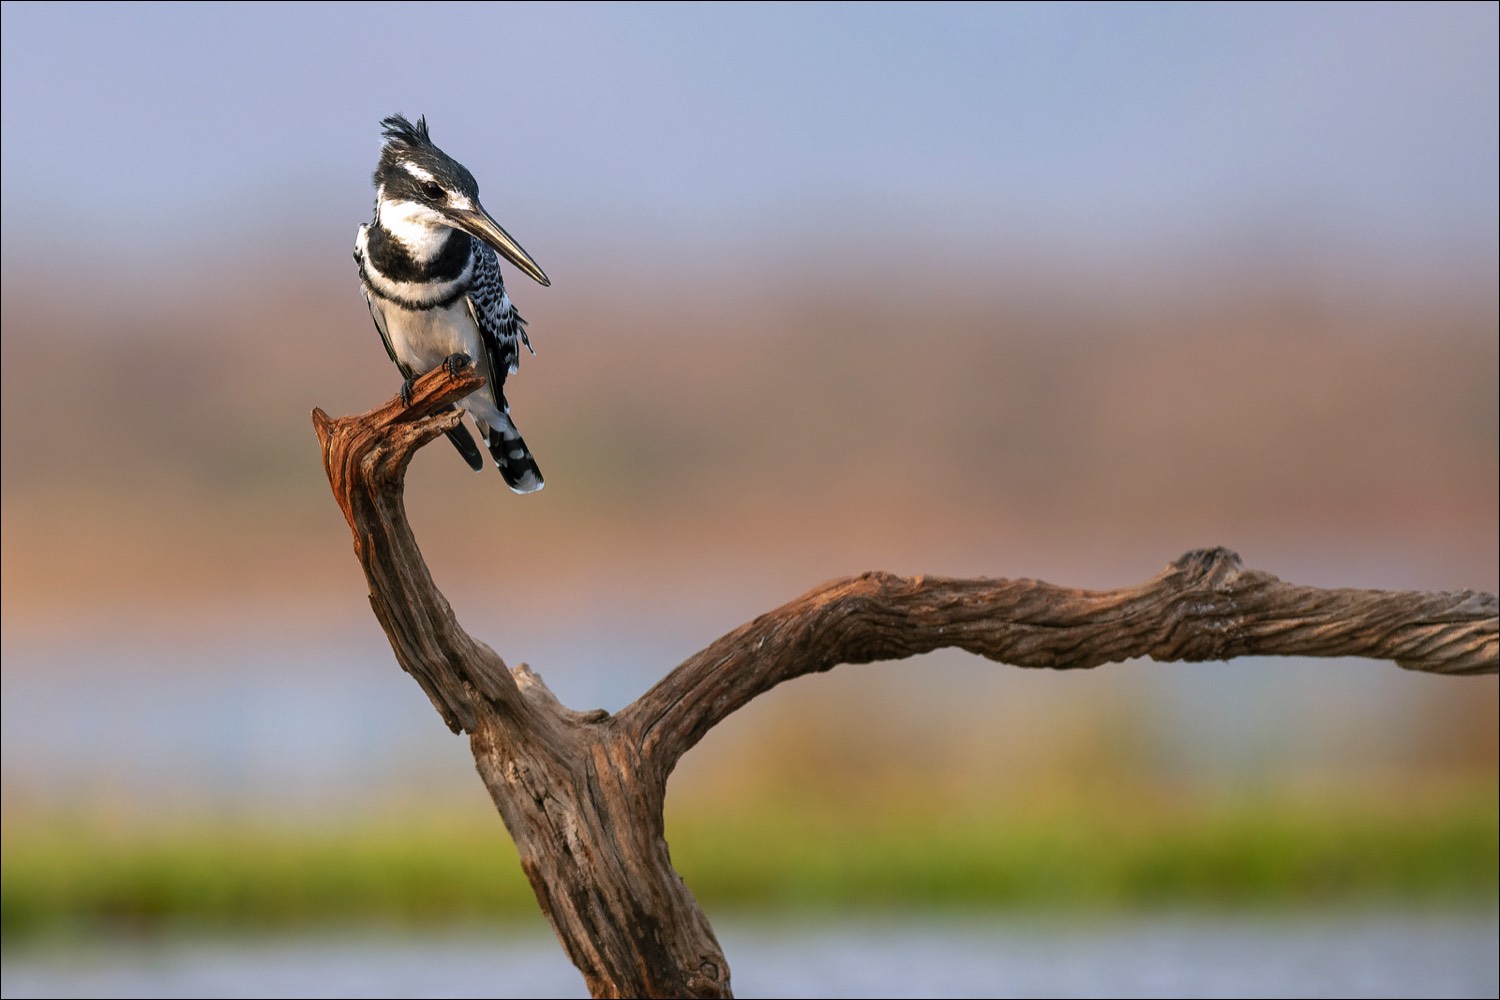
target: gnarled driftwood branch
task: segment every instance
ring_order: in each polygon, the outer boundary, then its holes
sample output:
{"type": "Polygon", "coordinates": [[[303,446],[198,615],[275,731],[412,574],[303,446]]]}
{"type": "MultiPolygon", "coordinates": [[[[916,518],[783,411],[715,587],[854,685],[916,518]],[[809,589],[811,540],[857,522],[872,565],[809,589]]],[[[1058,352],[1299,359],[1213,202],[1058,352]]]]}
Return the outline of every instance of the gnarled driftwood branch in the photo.
{"type": "Polygon", "coordinates": [[[333,494],[348,520],[370,586],[370,601],[401,666],[416,679],[451,729],[469,734],[476,765],[517,846],[525,873],[567,952],[596,997],[730,997],[729,969],[707,919],[669,861],[662,817],[667,778],[681,756],[727,715],[785,680],[844,664],[896,659],[951,646],[1016,666],[1073,669],[1144,657],[1163,661],[1225,659],[1247,655],[1358,656],[1390,660],[1408,669],[1445,674],[1497,673],[1497,600],[1494,594],[1329,590],[1288,584],[1265,572],[1244,569],[1236,555],[1222,548],[1188,553],[1141,586],[1108,591],[1075,590],[1032,580],[950,579],[872,573],[827,583],[731,632],[690,658],[618,715],[567,710],[525,664],[510,670],[495,652],[463,631],[430,576],[405,516],[404,474],[414,452],[460,420],[451,404],[484,383],[472,368],[451,375],[442,368],[418,380],[410,407],[395,399],[363,415],[336,419],[312,412],[333,494]]]}

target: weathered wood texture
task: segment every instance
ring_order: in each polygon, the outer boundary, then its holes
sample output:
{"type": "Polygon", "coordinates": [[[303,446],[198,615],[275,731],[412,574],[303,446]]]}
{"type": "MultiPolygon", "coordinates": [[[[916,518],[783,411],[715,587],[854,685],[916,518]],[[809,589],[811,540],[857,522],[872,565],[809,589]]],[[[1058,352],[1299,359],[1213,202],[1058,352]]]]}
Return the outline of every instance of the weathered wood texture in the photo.
{"type": "Polygon", "coordinates": [[[333,493],[349,523],[375,611],[401,666],[416,679],[451,729],[469,734],[477,768],[517,845],[523,868],[550,923],[596,997],[730,997],[729,969],[705,915],[671,865],[664,834],[663,807],[667,778],[681,756],[727,715],[783,681],[843,664],[897,659],[952,646],[1013,666],[1076,670],[1136,658],[1197,661],[1251,655],[1354,656],[1391,660],[1407,669],[1452,675],[1497,673],[1497,600],[1494,594],[1331,590],[1297,586],[1243,566],[1225,549],[1190,552],[1141,586],[1108,591],[1075,590],[1032,580],[906,578],[878,572],[830,582],[746,624],[688,659],[618,715],[567,710],[525,664],[510,670],[498,654],[463,631],[430,576],[404,514],[404,474],[414,452],[460,420],[451,404],[484,383],[472,368],[452,375],[441,369],[418,380],[410,407],[395,399],[361,416],[334,419],[315,409],[313,415],[333,493]]]}

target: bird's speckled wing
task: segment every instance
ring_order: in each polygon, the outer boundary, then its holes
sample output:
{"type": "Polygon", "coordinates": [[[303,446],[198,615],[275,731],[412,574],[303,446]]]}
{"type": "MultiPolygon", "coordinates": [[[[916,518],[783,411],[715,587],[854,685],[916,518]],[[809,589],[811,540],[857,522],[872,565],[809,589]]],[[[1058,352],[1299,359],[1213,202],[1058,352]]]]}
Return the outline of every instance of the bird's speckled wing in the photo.
{"type": "Polygon", "coordinates": [[[489,378],[498,402],[504,409],[501,392],[506,377],[518,370],[520,346],[531,350],[525,322],[510,301],[504,287],[497,254],[490,246],[476,240],[473,275],[467,298],[469,309],[480,331],[490,366],[489,378]]]}
{"type": "Polygon", "coordinates": [[[514,308],[505,291],[496,252],[486,244],[475,240],[472,279],[465,301],[478,328],[488,363],[488,375],[495,402],[500,411],[500,420],[479,423],[485,443],[510,488],[519,493],[531,493],[544,487],[543,478],[533,456],[510,417],[503,389],[505,378],[518,370],[520,346],[531,349],[523,319],[514,308]]]}

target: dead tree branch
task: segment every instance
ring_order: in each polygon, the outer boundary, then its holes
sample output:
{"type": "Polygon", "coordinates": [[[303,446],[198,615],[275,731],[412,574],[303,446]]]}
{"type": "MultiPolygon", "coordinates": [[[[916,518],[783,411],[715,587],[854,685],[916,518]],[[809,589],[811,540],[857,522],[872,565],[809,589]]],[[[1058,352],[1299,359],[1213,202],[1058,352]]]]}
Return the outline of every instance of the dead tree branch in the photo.
{"type": "Polygon", "coordinates": [[[333,493],[348,520],[376,614],[403,669],[415,677],[451,730],[468,733],[478,769],[511,834],[542,909],[595,997],[730,997],[729,969],[704,913],[669,862],[663,819],[666,781],[680,757],[729,714],[784,681],[844,664],[898,659],[951,646],[1015,666],[1078,670],[1135,658],[1198,661],[1253,655],[1356,656],[1393,661],[1407,669],[1453,675],[1496,674],[1500,616],[1494,594],[1329,590],[1288,584],[1267,573],[1244,569],[1236,555],[1222,548],[1188,553],[1141,586],[1107,591],[1076,590],[1032,580],[951,579],[871,573],[828,583],[734,630],[683,663],[618,715],[567,710],[525,664],[510,670],[493,650],[465,633],[432,580],[404,513],[404,476],[413,453],[460,420],[451,404],[484,383],[472,368],[453,376],[440,369],[418,380],[410,407],[395,399],[361,416],[334,419],[312,411],[333,493]]]}

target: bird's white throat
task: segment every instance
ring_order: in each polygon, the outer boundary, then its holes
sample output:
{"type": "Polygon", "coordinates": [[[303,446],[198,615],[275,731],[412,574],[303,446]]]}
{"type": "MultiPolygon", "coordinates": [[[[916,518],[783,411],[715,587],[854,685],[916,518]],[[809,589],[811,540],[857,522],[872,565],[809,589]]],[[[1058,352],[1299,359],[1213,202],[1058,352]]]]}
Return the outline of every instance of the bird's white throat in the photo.
{"type": "Polygon", "coordinates": [[[453,229],[437,211],[425,205],[411,201],[386,199],[382,192],[377,204],[376,222],[400,242],[417,262],[423,264],[429,263],[441,253],[453,229]]]}

